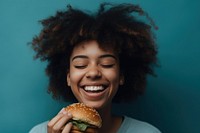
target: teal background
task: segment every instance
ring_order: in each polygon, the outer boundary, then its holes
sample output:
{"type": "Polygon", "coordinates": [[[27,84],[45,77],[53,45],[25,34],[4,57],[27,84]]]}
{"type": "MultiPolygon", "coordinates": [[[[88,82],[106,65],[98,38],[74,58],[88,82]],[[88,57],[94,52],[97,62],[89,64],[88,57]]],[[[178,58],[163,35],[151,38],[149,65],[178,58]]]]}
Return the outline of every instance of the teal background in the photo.
{"type": "Polygon", "coordinates": [[[164,133],[200,133],[200,45],[199,41],[200,37],[200,14],[199,16],[200,1],[196,0],[106,0],[1,0],[0,3],[0,133],[27,133],[34,125],[52,118],[62,107],[69,104],[53,100],[46,90],[48,80],[44,72],[45,64],[37,60],[33,61],[33,52],[27,43],[30,42],[33,36],[39,33],[41,26],[37,21],[56,13],[54,11],[65,9],[66,5],[70,4],[75,7],[90,10],[95,10],[100,2],[129,2],[139,4],[144,8],[155,21],[159,28],[155,33],[157,37],[157,42],[159,46],[159,61],[162,67],[156,68],[157,78],[149,77],[147,90],[144,96],[142,96],[136,101],[132,103],[114,106],[116,112],[125,114],[141,120],[146,121],[156,126],[164,133]]]}

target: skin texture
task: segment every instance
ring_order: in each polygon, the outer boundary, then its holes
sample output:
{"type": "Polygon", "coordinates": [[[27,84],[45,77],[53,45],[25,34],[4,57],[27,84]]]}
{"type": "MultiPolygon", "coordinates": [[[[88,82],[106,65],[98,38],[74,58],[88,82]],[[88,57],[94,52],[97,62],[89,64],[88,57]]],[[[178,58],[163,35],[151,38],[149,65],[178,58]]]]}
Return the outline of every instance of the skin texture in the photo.
{"type": "MultiPolygon", "coordinates": [[[[119,128],[122,118],[111,115],[111,103],[113,98],[118,90],[118,86],[123,83],[123,77],[120,73],[118,57],[112,50],[106,51],[99,48],[98,43],[94,40],[90,40],[92,41],[87,41],[82,43],[78,45],[74,48],[70,58],[70,71],[66,74],[67,78],[67,82],[68,86],[70,86],[73,93],[79,102],[83,103],[98,110],[101,116],[104,123],[103,123],[102,127],[99,132],[106,132],[104,133],[115,132],[119,128]],[[84,86],[95,86],[102,87],[103,85],[103,89],[99,92],[88,92],[84,90],[84,86]],[[109,123],[113,123],[111,127],[109,123]]],[[[71,128],[71,123],[68,123],[65,127],[65,125],[71,118],[71,114],[65,111],[61,110],[48,124],[48,133],[59,133],[57,132],[68,133],[71,128]]]]}

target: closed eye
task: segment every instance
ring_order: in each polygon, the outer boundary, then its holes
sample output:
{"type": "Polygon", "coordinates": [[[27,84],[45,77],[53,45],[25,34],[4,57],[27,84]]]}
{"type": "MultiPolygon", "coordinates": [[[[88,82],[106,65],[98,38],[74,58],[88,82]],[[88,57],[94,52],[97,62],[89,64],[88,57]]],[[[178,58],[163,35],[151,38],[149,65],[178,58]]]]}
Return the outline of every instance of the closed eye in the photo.
{"type": "Polygon", "coordinates": [[[74,67],[78,69],[83,69],[87,67],[87,65],[75,65],[74,67]]]}
{"type": "Polygon", "coordinates": [[[102,64],[100,65],[104,68],[111,68],[116,64],[102,64]]]}

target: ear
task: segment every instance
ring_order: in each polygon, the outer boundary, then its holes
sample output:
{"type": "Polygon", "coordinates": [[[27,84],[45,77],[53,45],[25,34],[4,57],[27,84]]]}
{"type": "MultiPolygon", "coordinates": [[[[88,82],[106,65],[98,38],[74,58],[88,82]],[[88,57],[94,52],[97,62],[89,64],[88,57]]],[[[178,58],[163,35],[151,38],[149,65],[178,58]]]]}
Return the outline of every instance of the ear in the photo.
{"type": "Polygon", "coordinates": [[[121,74],[120,75],[119,85],[123,85],[124,83],[124,76],[125,75],[121,74]]]}
{"type": "Polygon", "coordinates": [[[71,86],[70,80],[70,76],[69,72],[66,73],[67,77],[67,85],[70,86],[71,86]]]}

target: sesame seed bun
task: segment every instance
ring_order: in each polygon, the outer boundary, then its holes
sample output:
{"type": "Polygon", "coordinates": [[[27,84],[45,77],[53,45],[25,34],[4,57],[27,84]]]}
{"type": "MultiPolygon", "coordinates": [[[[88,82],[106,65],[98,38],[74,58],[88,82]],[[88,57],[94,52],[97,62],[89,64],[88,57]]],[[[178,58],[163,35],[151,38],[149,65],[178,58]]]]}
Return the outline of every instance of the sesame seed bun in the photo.
{"type": "Polygon", "coordinates": [[[68,106],[64,109],[67,109],[65,110],[72,114],[72,118],[73,120],[77,120],[82,121],[91,125],[96,128],[100,128],[102,125],[102,120],[98,112],[93,108],[89,107],[82,103],[76,103],[72,104],[68,106]]]}

